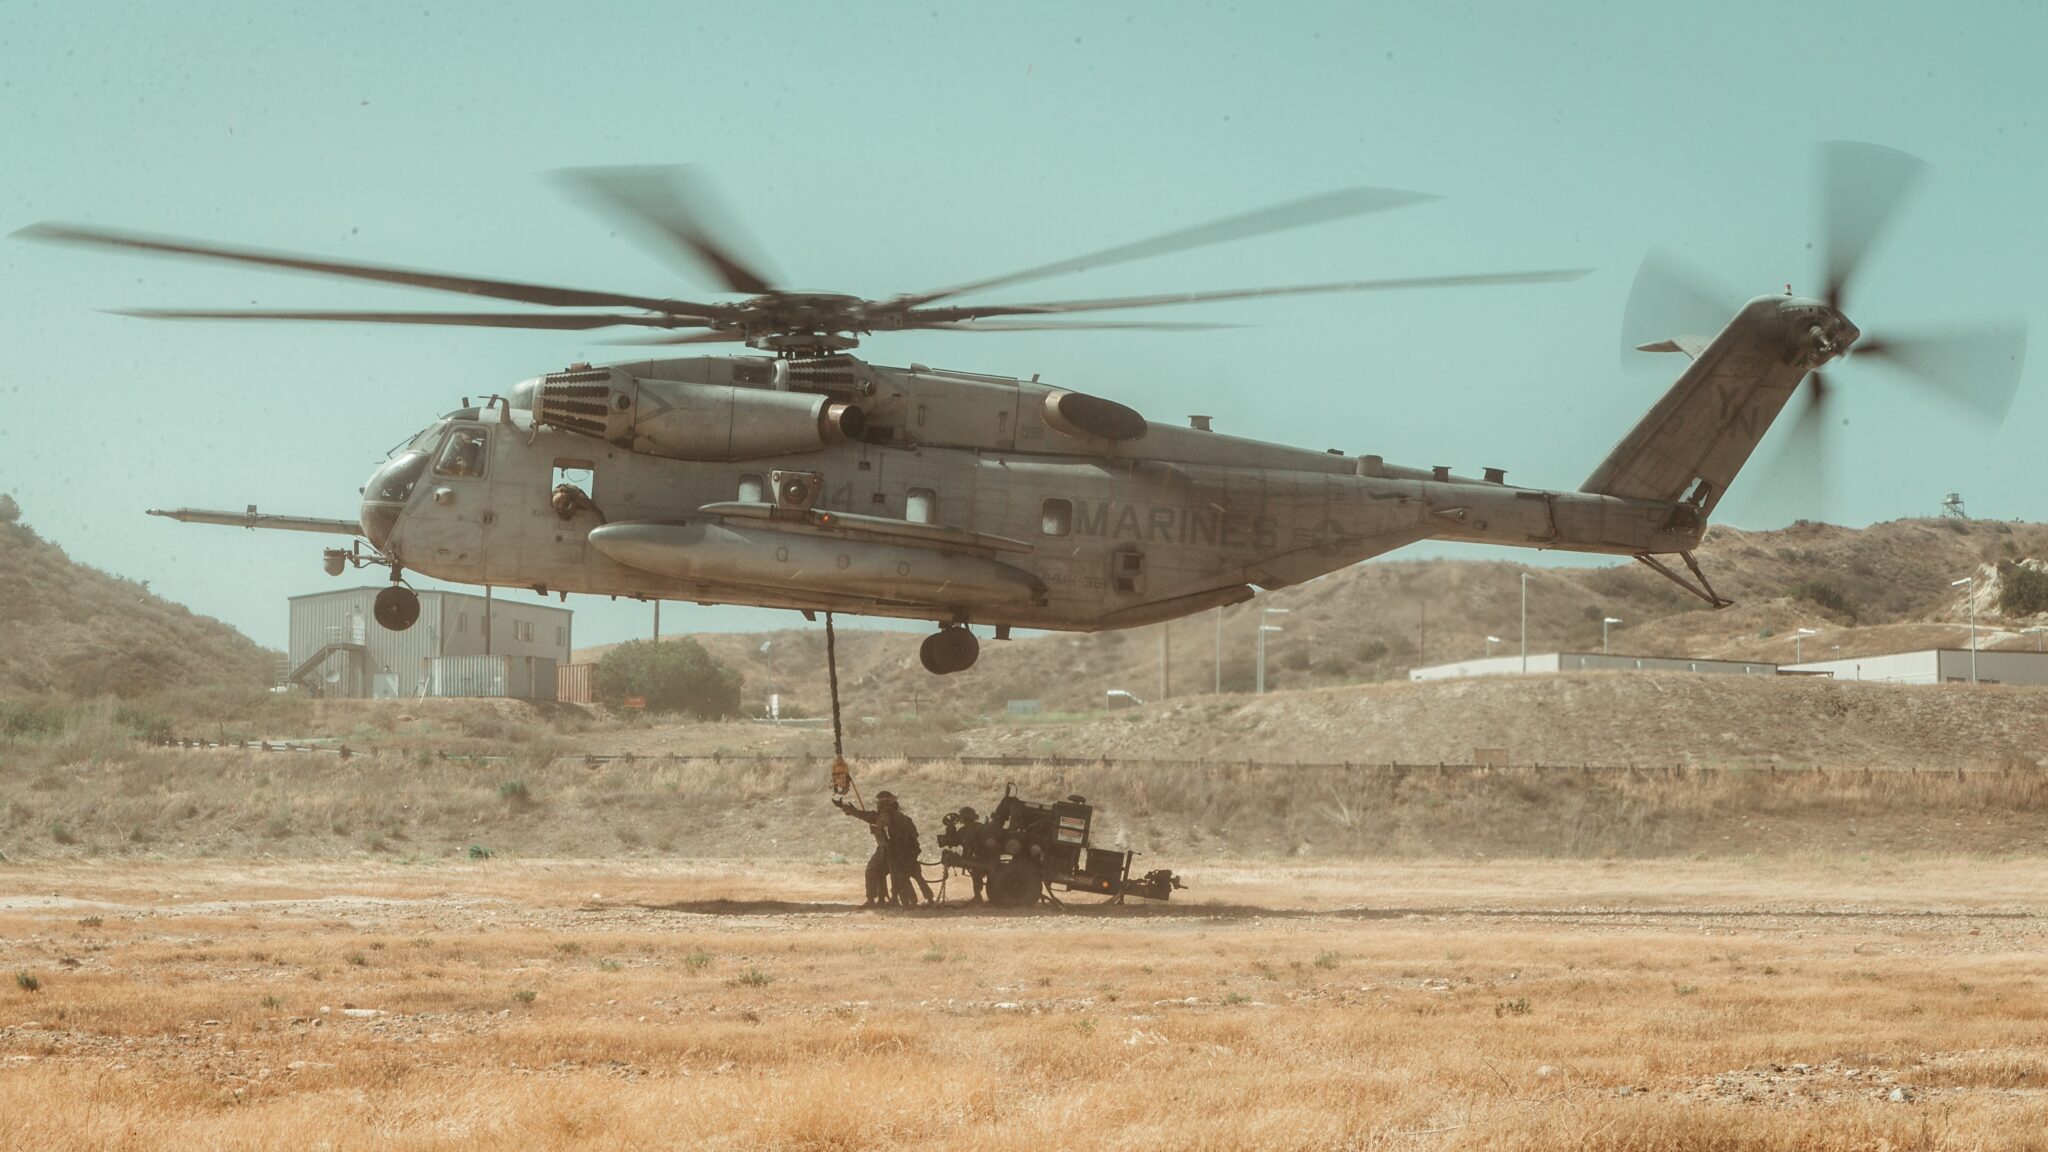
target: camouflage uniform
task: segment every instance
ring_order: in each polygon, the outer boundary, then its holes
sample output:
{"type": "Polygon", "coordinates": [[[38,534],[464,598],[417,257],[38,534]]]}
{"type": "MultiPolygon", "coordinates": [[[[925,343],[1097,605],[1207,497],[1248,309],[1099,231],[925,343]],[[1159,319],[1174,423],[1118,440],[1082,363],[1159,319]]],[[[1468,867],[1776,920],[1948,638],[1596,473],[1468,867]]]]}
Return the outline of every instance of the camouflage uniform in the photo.
{"type": "Polygon", "coordinates": [[[892,793],[886,791],[876,794],[877,809],[871,810],[850,806],[836,797],[833,802],[846,814],[868,823],[876,845],[866,867],[866,905],[875,906],[891,902],[890,885],[894,882],[894,902],[910,906],[917,901],[910,877],[917,867],[918,840],[914,822],[900,810],[892,793]]]}
{"type": "MultiPolygon", "coordinates": [[[[985,842],[989,836],[988,826],[981,822],[975,809],[968,807],[960,810],[960,818],[952,830],[960,855],[966,859],[982,860],[993,856],[985,842]]],[[[971,877],[973,898],[977,903],[985,900],[986,871],[982,868],[964,864],[961,868],[971,877]]]]}

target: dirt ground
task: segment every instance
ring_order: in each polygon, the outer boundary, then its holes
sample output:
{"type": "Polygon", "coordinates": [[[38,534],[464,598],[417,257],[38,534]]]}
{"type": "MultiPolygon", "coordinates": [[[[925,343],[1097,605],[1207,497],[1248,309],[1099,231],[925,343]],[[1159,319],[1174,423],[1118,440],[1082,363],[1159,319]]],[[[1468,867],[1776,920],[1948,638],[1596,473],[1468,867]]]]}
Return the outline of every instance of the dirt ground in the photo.
{"type": "Polygon", "coordinates": [[[2048,880],[2038,859],[1780,856],[1766,860],[1175,862],[1192,886],[1169,906],[1034,913],[858,911],[859,863],[485,860],[176,863],[72,859],[0,866],[0,1148],[1212,1148],[2048,1148],[2048,880]]]}

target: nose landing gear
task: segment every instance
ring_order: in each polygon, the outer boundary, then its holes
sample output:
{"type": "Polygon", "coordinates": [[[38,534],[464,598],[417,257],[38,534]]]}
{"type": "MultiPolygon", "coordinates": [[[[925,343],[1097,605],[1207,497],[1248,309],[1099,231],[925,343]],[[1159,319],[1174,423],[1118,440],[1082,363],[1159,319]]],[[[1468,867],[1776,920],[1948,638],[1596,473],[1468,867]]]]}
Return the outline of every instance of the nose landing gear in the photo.
{"type": "Polygon", "coordinates": [[[979,655],[979,641],[965,625],[952,624],[942,626],[939,631],[926,638],[921,647],[920,654],[923,665],[930,673],[943,675],[963,671],[973,666],[979,655]]]}

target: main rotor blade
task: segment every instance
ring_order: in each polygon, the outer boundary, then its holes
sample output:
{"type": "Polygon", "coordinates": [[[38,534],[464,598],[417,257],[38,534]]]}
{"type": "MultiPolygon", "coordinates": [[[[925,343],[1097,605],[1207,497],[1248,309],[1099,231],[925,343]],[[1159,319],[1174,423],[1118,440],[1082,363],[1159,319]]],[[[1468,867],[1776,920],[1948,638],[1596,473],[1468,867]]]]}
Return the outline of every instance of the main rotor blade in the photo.
{"type": "Polygon", "coordinates": [[[709,317],[557,313],[461,313],[215,309],[205,310],[155,309],[111,309],[110,314],[141,318],[177,320],[294,321],[457,326],[565,330],[588,330],[614,326],[676,328],[704,326],[711,322],[709,317]]]}
{"type": "Polygon", "coordinates": [[[1640,360],[1634,353],[1640,346],[1686,335],[1711,338],[1720,332],[1742,307],[1738,295],[1666,249],[1653,249],[1645,256],[1631,288],[1626,307],[1622,331],[1624,363],[1640,360]]]}
{"type": "Polygon", "coordinates": [[[706,332],[604,341],[611,345],[656,346],[685,345],[719,343],[743,343],[749,338],[745,332],[736,330],[715,330],[706,332]]]}
{"type": "Polygon", "coordinates": [[[1822,145],[1821,203],[1825,261],[1823,300],[1832,307],[1841,308],[1847,286],[1866,251],[1925,170],[1925,162],[1902,152],[1874,144],[1835,140],[1822,145]]]}
{"type": "Polygon", "coordinates": [[[1290,286],[1000,305],[954,306],[918,309],[905,314],[905,322],[964,320],[1013,315],[1036,315],[1139,308],[1280,296],[1439,287],[1485,286],[1565,282],[1583,278],[1589,269],[1562,270],[1377,279],[1290,286]]]}
{"type": "Polygon", "coordinates": [[[910,326],[915,330],[928,330],[966,332],[1016,332],[1039,331],[1114,330],[1190,331],[1241,328],[1245,325],[1224,323],[1182,322],[1135,322],[1068,320],[1053,319],[1044,321],[967,320],[955,321],[938,321],[910,326]]]}
{"type": "Polygon", "coordinates": [[[706,306],[680,301],[469,277],[381,265],[335,261],[280,251],[230,247],[199,241],[49,222],[18,230],[14,236],[34,241],[120,249],[266,267],[353,279],[395,284],[546,306],[589,307],[628,307],[678,314],[702,312],[706,306]]]}
{"type": "Polygon", "coordinates": [[[2012,404],[2022,374],[2026,348],[2026,325],[2017,322],[1997,328],[1961,329],[1894,335],[1872,334],[1852,346],[1851,362],[1875,359],[1901,371],[1913,382],[1964,407],[1980,418],[1995,423],[2003,420],[2012,404]]]}
{"type": "MultiPolygon", "coordinates": [[[[769,278],[734,252],[745,233],[722,208],[708,181],[692,167],[624,167],[569,169],[558,173],[583,199],[641,232],[658,237],[695,265],[708,268],[729,291],[751,295],[769,294],[776,291],[769,278]]],[[[743,245],[758,252],[758,245],[743,245]]]]}
{"type": "Polygon", "coordinates": [[[1293,201],[1158,235],[1150,238],[998,276],[898,298],[889,302],[905,310],[957,295],[1233,241],[1379,211],[1437,198],[1430,194],[1366,187],[1357,187],[1293,201]]]}

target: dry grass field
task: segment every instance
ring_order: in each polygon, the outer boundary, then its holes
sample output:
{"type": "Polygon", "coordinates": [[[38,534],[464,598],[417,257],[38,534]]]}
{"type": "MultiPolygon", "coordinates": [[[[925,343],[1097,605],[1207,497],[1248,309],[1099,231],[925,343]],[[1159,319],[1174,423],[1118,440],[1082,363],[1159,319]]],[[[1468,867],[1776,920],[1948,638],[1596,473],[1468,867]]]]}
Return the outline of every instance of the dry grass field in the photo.
{"type": "Polygon", "coordinates": [[[2048,884],[2038,860],[1788,857],[1758,861],[1188,863],[1189,900],[1161,908],[1029,914],[856,912],[857,864],[512,861],[153,863],[50,859],[0,872],[0,1149],[887,1148],[2048,1148],[2048,884]]]}

